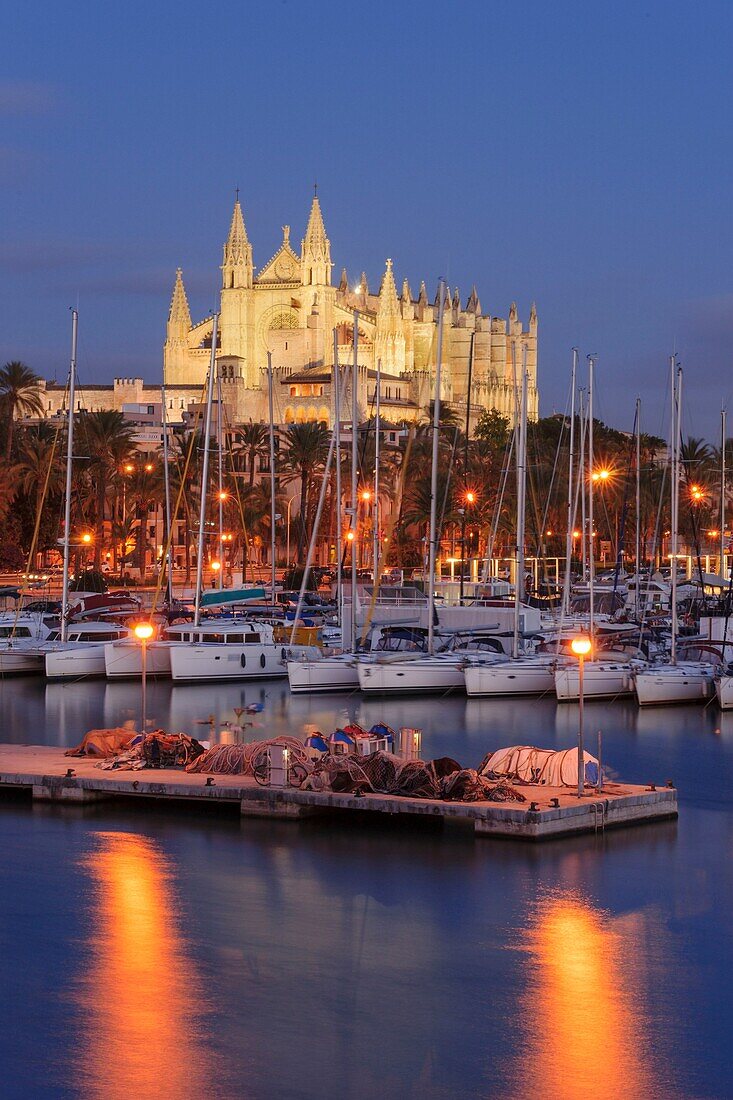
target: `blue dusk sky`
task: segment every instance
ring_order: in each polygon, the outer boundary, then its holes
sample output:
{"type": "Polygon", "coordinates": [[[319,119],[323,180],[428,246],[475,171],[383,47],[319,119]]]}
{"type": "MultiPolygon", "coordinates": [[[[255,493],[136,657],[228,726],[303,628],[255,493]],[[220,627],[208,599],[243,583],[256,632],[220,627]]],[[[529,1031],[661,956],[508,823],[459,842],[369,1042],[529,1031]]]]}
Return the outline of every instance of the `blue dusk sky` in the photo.
{"type": "Polygon", "coordinates": [[[70,306],[80,304],[80,380],[106,382],[118,374],[160,378],[165,323],[176,266],[182,266],[195,320],[216,306],[221,253],[237,185],[258,266],[270,259],[288,222],[296,245],[303,234],[315,179],[331,243],[335,280],[344,264],[354,280],[363,268],[376,288],[388,255],[416,293],[423,277],[432,296],[441,274],[466,297],[476,283],[484,311],[504,316],[515,299],[525,323],[534,299],[539,310],[541,407],[544,414],[566,406],[572,345],[598,354],[597,414],[618,427],[631,427],[634,397],[642,396],[645,429],[664,433],[668,354],[675,348],[686,370],[685,432],[716,438],[721,401],[730,401],[733,351],[732,113],[733,4],[726,2],[433,2],[265,2],[36,3],[5,6],[0,23],[4,48],[0,92],[0,360],[21,358],[43,375],[66,378],[70,306]]]}

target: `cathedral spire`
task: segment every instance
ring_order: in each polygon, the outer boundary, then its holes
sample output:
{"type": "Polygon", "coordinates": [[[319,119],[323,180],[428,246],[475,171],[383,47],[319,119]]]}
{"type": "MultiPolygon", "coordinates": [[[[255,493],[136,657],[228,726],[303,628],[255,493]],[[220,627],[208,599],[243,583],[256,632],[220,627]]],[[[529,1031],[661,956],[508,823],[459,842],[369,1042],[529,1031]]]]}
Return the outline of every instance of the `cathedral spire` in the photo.
{"type": "Polygon", "coordinates": [[[330,285],[331,279],[331,272],[330,243],[326,235],[325,227],[320,205],[317,195],[315,193],[312,203],[305,235],[302,242],[301,259],[304,285],[330,285]]]}
{"type": "Polygon", "coordinates": [[[428,301],[425,281],[423,280],[420,284],[418,304],[423,307],[428,305],[428,301]]]}
{"type": "Polygon", "coordinates": [[[405,368],[405,341],[402,325],[402,319],[393,272],[392,259],[387,259],[384,273],[380,287],[376,318],[375,345],[375,356],[381,360],[383,369],[388,373],[400,374],[405,368]]]}
{"type": "Polygon", "coordinates": [[[176,332],[182,331],[187,333],[191,326],[191,316],[182,276],[182,269],[177,268],[169,313],[168,325],[169,332],[175,328],[176,332]]]}
{"type": "Polygon", "coordinates": [[[466,312],[478,315],[480,314],[480,304],[475,284],[472,287],[471,293],[466,305],[466,312]]]}
{"type": "Polygon", "coordinates": [[[412,302],[412,296],[410,287],[407,278],[403,279],[401,298],[403,303],[408,304],[412,302]]]}
{"type": "Polygon", "coordinates": [[[252,249],[246,231],[237,191],[237,196],[233,210],[228,239],[224,246],[224,252],[222,268],[224,289],[243,288],[250,288],[252,284],[253,269],[252,260],[252,249]]]}

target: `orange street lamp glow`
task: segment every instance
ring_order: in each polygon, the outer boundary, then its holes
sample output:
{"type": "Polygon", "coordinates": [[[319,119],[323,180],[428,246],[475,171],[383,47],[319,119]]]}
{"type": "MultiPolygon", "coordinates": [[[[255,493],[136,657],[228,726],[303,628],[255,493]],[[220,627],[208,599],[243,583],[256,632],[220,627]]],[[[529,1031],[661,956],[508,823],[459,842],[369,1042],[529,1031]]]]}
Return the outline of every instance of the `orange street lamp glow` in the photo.
{"type": "Polygon", "coordinates": [[[134,471],[134,467],[131,463],[127,463],[124,467],[124,471],[127,473],[130,473],[134,471]]]}
{"type": "Polygon", "coordinates": [[[476,495],[474,491],[468,490],[465,495],[465,500],[467,504],[474,504],[476,500],[476,495]]]}
{"type": "Polygon", "coordinates": [[[587,656],[591,650],[591,639],[579,637],[581,638],[574,638],[571,643],[571,647],[572,651],[576,656],[583,657],[587,656]]]}
{"type": "Polygon", "coordinates": [[[698,502],[704,498],[705,494],[704,490],[700,486],[696,485],[692,485],[690,488],[690,495],[694,501],[698,502]]]}
{"type": "Polygon", "coordinates": [[[218,572],[221,568],[221,563],[217,560],[215,560],[211,562],[211,567],[213,571],[218,572]]]}
{"type": "Polygon", "coordinates": [[[153,469],[153,464],[149,463],[145,465],[145,470],[150,473],[153,469]]]}
{"type": "Polygon", "coordinates": [[[347,530],[346,537],[347,541],[351,542],[355,539],[355,535],[353,530],[349,530],[348,532],[347,530]]]}
{"type": "Polygon", "coordinates": [[[92,535],[86,531],[82,536],[82,543],[89,545],[92,541],[92,535]]]}
{"type": "Polygon", "coordinates": [[[580,536],[581,532],[577,530],[573,530],[573,538],[577,540],[580,536]]]}
{"type": "Polygon", "coordinates": [[[604,467],[603,469],[596,471],[592,472],[592,479],[595,483],[599,481],[603,482],[607,481],[610,477],[610,471],[604,467]]]}
{"type": "Polygon", "coordinates": [[[218,494],[218,498],[220,501],[224,501],[228,499],[228,495],[229,495],[227,491],[222,490],[218,494]]]}
{"type": "Polygon", "coordinates": [[[361,492],[361,501],[368,502],[371,498],[371,490],[366,489],[361,492]]]}
{"type": "Polygon", "coordinates": [[[135,625],[134,630],[135,637],[144,642],[149,640],[153,636],[154,630],[152,624],[146,622],[142,622],[135,625]]]}

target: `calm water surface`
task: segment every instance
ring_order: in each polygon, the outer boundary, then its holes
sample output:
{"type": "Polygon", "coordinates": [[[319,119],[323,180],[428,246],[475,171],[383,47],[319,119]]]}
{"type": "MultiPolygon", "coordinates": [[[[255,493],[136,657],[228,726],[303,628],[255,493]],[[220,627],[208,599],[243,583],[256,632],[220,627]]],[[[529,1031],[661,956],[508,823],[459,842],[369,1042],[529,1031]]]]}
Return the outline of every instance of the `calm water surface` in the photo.
{"type": "MultiPolygon", "coordinates": [[[[680,821],[533,847],[392,823],[389,829],[317,824],[293,825],[159,811],[142,815],[132,808],[60,809],[0,801],[0,1097],[18,1097],[437,1097],[729,1097],[733,1092],[731,983],[733,978],[733,715],[695,708],[646,710],[620,703],[587,706],[589,730],[603,729],[603,757],[616,774],[638,781],[675,779],[681,794],[680,821]]],[[[152,686],[148,712],[164,727],[205,735],[210,714],[218,725],[234,718],[233,708],[262,700],[266,709],[256,720],[263,735],[315,725],[327,731],[345,718],[422,726],[424,755],[448,754],[475,766],[489,749],[514,742],[567,747],[574,739],[578,710],[549,701],[408,700],[384,704],[347,696],[291,699],[284,683],[213,688],[152,686]]],[[[0,741],[70,745],[91,727],[138,718],[139,690],[126,684],[47,685],[30,679],[0,683],[0,741]]]]}

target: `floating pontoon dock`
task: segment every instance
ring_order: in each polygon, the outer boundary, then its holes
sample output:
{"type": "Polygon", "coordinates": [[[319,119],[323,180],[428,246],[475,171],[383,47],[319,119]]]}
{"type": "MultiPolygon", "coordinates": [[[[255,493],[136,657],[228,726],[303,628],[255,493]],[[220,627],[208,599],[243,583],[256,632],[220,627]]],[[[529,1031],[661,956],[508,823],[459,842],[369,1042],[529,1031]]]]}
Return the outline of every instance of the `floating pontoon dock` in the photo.
{"type": "Polygon", "coordinates": [[[541,786],[518,786],[527,802],[456,802],[377,794],[356,795],[261,786],[252,778],[235,775],[210,776],[173,769],[155,769],[110,771],[98,768],[93,758],[67,758],[61,749],[52,747],[0,745],[0,793],[25,790],[37,801],[77,805],[122,798],[139,800],[141,807],[153,801],[160,803],[237,804],[242,816],[278,819],[290,819],[349,812],[401,815],[465,823],[480,835],[537,840],[677,817],[677,792],[675,788],[606,783],[602,792],[588,790],[581,800],[572,789],[541,786]]]}

